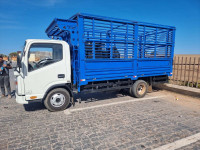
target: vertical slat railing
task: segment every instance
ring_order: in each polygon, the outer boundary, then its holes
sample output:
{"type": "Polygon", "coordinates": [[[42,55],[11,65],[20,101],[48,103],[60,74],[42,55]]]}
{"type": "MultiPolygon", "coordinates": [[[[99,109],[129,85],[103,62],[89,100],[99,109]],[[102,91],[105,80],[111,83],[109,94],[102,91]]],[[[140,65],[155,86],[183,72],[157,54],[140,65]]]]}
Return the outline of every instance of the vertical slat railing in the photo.
{"type": "Polygon", "coordinates": [[[186,56],[185,63],[184,76],[184,84],[182,85],[185,85],[186,81],[186,75],[187,63],[187,58],[186,56]]]}
{"type": "Polygon", "coordinates": [[[199,80],[200,74],[200,56],[199,58],[195,57],[175,56],[174,58],[173,65],[173,76],[169,78],[170,82],[170,83],[178,85],[192,87],[196,88],[200,88],[199,84],[200,82],[200,78],[199,80]]]}
{"type": "Polygon", "coordinates": [[[183,84],[182,83],[182,74],[183,62],[183,58],[182,56],[181,63],[181,68],[180,72],[179,85],[183,84]]]}
{"type": "Polygon", "coordinates": [[[157,56],[156,52],[157,54],[157,36],[158,28],[156,28],[155,41],[155,45],[154,54],[154,58],[158,57],[157,56]]]}
{"type": "Polygon", "coordinates": [[[145,44],[146,36],[145,32],[146,32],[145,26],[144,25],[144,29],[143,38],[144,36],[143,41],[143,46],[142,49],[143,47],[142,54],[143,52],[142,57],[143,58],[145,58],[145,44]]]}
{"type": "Polygon", "coordinates": [[[195,57],[194,59],[193,69],[192,76],[192,88],[193,86],[194,83],[193,82],[195,70],[195,57]]]}
{"type": "Polygon", "coordinates": [[[128,24],[126,24],[126,39],[125,37],[126,43],[126,47],[125,50],[126,48],[125,53],[125,58],[128,58],[128,24]]]}
{"type": "MultiPolygon", "coordinates": [[[[92,20],[92,36],[94,40],[95,36],[95,32],[94,34],[95,27],[93,26],[95,26],[94,21],[94,17],[92,20]]],[[[93,55],[93,59],[95,59],[95,54],[96,56],[95,51],[95,42],[93,40],[92,45],[92,49],[93,53],[92,51],[93,55]]]]}
{"type": "MultiPolygon", "coordinates": [[[[111,44],[110,47],[111,47],[110,50],[110,59],[114,58],[113,57],[113,40],[112,40],[110,44],[111,44]]],[[[111,38],[113,39],[113,24],[112,21],[110,25],[111,25],[110,29],[111,27],[111,38]]]]}
{"type": "Polygon", "coordinates": [[[199,57],[198,62],[197,74],[196,87],[197,88],[198,88],[199,80],[198,81],[199,76],[200,64],[200,59],[199,57]]]}
{"type": "Polygon", "coordinates": [[[179,56],[178,58],[177,71],[176,84],[178,84],[179,78],[179,67],[180,63],[179,60],[179,56]]]}
{"type": "Polygon", "coordinates": [[[173,79],[172,83],[174,84],[175,78],[175,73],[176,67],[175,69],[176,65],[176,58],[175,56],[173,63],[173,73],[174,71],[173,76],[173,77],[172,81],[173,79]]]}
{"type": "Polygon", "coordinates": [[[189,76],[190,78],[190,72],[191,60],[191,56],[189,60],[189,67],[188,74],[188,78],[187,82],[188,80],[187,86],[189,86],[190,80],[189,76]]]}

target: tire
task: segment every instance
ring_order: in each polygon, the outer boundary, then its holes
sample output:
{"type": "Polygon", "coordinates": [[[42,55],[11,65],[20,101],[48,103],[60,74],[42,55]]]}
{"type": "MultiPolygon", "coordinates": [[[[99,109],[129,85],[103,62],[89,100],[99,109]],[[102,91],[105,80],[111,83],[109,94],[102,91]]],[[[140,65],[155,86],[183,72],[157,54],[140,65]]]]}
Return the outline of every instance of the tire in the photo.
{"type": "Polygon", "coordinates": [[[56,88],[58,89],[55,89],[49,92],[47,96],[44,101],[44,104],[46,108],[50,111],[54,112],[55,111],[61,111],[65,109],[66,109],[70,102],[70,96],[69,92],[65,89],[61,88],[56,88]]]}
{"type": "Polygon", "coordinates": [[[132,87],[131,87],[129,92],[131,96],[138,98],[141,98],[145,96],[147,92],[147,87],[148,87],[146,82],[143,80],[139,80],[135,82],[132,87]]]}

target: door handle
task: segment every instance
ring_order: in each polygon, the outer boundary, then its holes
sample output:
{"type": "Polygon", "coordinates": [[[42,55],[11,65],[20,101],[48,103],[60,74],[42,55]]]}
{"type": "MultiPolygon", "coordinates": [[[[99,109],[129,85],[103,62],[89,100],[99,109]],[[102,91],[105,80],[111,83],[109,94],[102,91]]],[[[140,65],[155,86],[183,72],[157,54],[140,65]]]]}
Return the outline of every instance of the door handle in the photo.
{"type": "Polygon", "coordinates": [[[65,78],[65,74],[58,74],[58,78],[65,78]]]}

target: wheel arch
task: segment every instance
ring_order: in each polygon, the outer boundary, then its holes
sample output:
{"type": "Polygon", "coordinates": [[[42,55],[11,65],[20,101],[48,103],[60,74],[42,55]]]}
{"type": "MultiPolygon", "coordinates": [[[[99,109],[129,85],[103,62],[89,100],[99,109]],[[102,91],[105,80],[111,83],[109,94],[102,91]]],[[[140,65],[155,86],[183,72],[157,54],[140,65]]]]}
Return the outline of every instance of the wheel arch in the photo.
{"type": "Polygon", "coordinates": [[[67,90],[69,93],[72,100],[73,96],[73,93],[71,88],[69,87],[72,85],[68,84],[58,84],[54,85],[48,88],[44,95],[43,99],[42,100],[43,103],[46,97],[47,97],[48,93],[57,88],[63,88],[67,90]]]}

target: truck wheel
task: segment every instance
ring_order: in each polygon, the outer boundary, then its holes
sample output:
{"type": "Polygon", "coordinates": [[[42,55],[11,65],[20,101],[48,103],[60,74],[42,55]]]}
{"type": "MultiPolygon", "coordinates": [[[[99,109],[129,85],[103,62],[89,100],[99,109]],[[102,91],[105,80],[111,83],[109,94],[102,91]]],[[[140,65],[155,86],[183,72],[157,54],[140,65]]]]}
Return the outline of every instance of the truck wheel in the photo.
{"type": "Polygon", "coordinates": [[[139,80],[137,81],[136,81],[130,89],[130,95],[136,97],[137,98],[141,98],[145,96],[147,92],[147,83],[143,80],[139,80]]]}
{"type": "Polygon", "coordinates": [[[59,88],[55,89],[49,92],[45,100],[44,99],[44,104],[45,106],[48,110],[53,112],[54,111],[60,111],[66,109],[70,102],[70,96],[68,91],[62,88],[59,88]]]}

